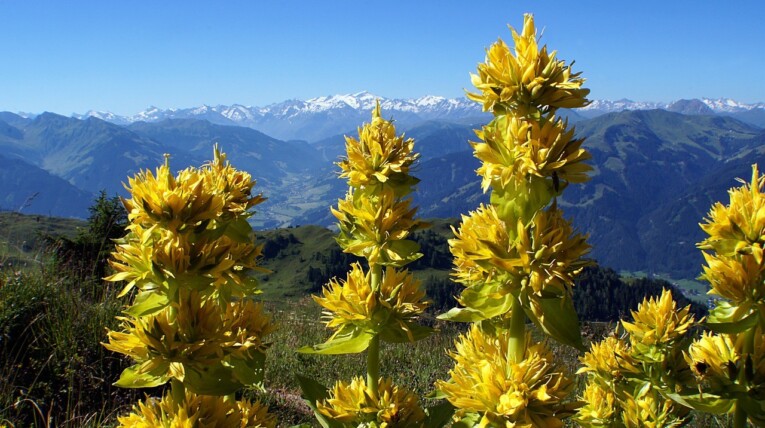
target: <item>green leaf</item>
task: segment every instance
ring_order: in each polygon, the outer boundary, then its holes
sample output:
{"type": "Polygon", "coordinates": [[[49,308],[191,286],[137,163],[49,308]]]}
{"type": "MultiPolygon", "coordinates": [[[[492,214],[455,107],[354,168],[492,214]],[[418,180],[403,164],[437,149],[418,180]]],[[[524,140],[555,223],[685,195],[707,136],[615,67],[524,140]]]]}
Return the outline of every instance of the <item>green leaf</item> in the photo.
{"type": "Polygon", "coordinates": [[[479,321],[501,315],[507,312],[511,309],[514,297],[510,294],[501,294],[497,292],[497,284],[493,283],[485,283],[464,289],[460,297],[460,301],[466,308],[454,308],[438,317],[440,319],[463,322],[472,322],[479,321]]]}
{"type": "Polygon", "coordinates": [[[251,353],[251,358],[245,359],[232,358],[229,362],[235,378],[244,385],[255,386],[261,386],[264,379],[265,363],[266,357],[265,353],[256,351],[251,353]]]}
{"type": "MultiPolygon", "coordinates": [[[[389,257],[383,256],[381,261],[379,263],[380,265],[401,267],[422,257],[424,254],[417,252],[420,250],[420,246],[416,241],[408,240],[398,240],[391,243],[388,247],[388,251],[396,254],[398,259],[393,259],[389,257]]],[[[385,255],[385,252],[380,253],[385,255]]]]}
{"type": "Polygon", "coordinates": [[[735,400],[724,399],[712,394],[701,394],[697,392],[692,394],[672,393],[664,394],[669,398],[684,406],[706,413],[718,414],[725,414],[731,411],[734,401],[735,400]]]}
{"type": "MultiPolygon", "coordinates": [[[[118,381],[113,384],[123,388],[147,388],[159,386],[165,384],[169,379],[169,377],[165,375],[157,375],[149,373],[139,373],[138,370],[141,365],[137,364],[123,370],[118,381]]],[[[166,368],[160,372],[166,373],[166,368]]]]}
{"type": "Polygon", "coordinates": [[[147,292],[139,292],[136,296],[133,304],[124,312],[136,318],[154,314],[165,308],[169,303],[167,296],[163,293],[158,293],[149,291],[147,292]]]}
{"type": "Polygon", "coordinates": [[[248,222],[246,218],[240,217],[235,220],[231,221],[227,226],[225,231],[225,235],[235,241],[239,243],[247,243],[251,242],[250,236],[252,232],[252,228],[248,222]]]}
{"type": "Polygon", "coordinates": [[[475,310],[471,308],[451,308],[448,312],[438,315],[436,319],[457,322],[475,322],[483,320],[486,318],[480,311],[475,310]]]}
{"type": "Polygon", "coordinates": [[[233,394],[244,385],[236,380],[232,369],[223,365],[221,362],[213,366],[205,366],[200,369],[184,364],[185,374],[183,383],[188,389],[197,394],[206,395],[213,395],[217,396],[233,394]]]}
{"type": "Polygon", "coordinates": [[[481,419],[481,415],[478,413],[467,413],[463,418],[456,422],[451,425],[452,428],[472,428],[478,425],[478,424],[481,419]]]}
{"type": "Polygon", "coordinates": [[[296,378],[301,388],[304,400],[314,412],[316,418],[322,426],[324,428],[342,428],[343,424],[328,418],[324,415],[318,412],[316,406],[316,402],[329,398],[329,393],[328,389],[313,379],[300,375],[296,375],[296,378]]]}
{"type": "Polygon", "coordinates": [[[319,354],[326,355],[359,353],[367,349],[375,333],[366,331],[356,327],[350,326],[342,329],[330,339],[326,342],[322,344],[310,346],[306,346],[298,349],[298,352],[309,354],[319,354]]]}
{"type": "Polygon", "coordinates": [[[425,428],[441,428],[447,426],[454,412],[455,408],[449,401],[444,400],[440,403],[436,404],[437,405],[425,409],[427,416],[424,424],[425,428]]]}
{"type": "Polygon", "coordinates": [[[571,299],[567,297],[562,297],[544,298],[533,295],[529,297],[529,307],[524,307],[527,316],[546,334],[561,343],[575,348],[582,351],[587,351],[582,342],[579,322],[577,314],[571,299]]]}
{"type": "Polygon", "coordinates": [[[754,327],[758,321],[758,312],[753,312],[742,319],[734,321],[722,321],[729,319],[735,319],[734,312],[737,308],[734,306],[719,305],[710,312],[709,320],[704,326],[717,333],[734,334],[746,331],[754,327]]]}
{"type": "Polygon", "coordinates": [[[405,322],[406,327],[409,331],[409,335],[400,323],[389,323],[379,334],[381,340],[386,342],[395,343],[409,343],[423,339],[427,337],[433,333],[434,329],[420,325],[414,322],[405,322]]]}

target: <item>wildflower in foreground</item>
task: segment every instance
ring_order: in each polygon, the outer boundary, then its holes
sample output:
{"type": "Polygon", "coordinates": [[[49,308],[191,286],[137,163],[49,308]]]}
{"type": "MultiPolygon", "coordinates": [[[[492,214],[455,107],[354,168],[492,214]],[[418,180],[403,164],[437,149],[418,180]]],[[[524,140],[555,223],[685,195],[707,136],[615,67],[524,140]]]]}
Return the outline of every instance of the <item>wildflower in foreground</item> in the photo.
{"type": "Polygon", "coordinates": [[[399,271],[389,266],[383,273],[379,293],[373,292],[371,284],[371,272],[365,272],[360,264],[354,263],[344,282],[333,278],[323,290],[323,297],[314,296],[314,300],[325,309],[323,316],[328,326],[340,332],[347,326],[381,333],[388,331],[382,338],[390,338],[393,330],[398,331],[398,336],[408,337],[413,342],[412,329],[416,329],[416,318],[426,309],[425,293],[409,271],[399,271]]]}
{"type": "Polygon", "coordinates": [[[437,381],[436,388],[458,409],[457,416],[462,417],[470,413],[477,413],[481,418],[480,426],[504,427],[509,426],[562,426],[561,419],[572,414],[572,406],[562,402],[574,387],[572,383],[555,363],[552,353],[541,343],[531,344],[531,338],[527,336],[526,352],[521,361],[514,361],[508,358],[508,344],[510,337],[509,331],[497,331],[495,335],[486,334],[474,323],[469,332],[455,341],[456,352],[449,353],[456,365],[450,371],[450,381],[437,381]]]}
{"type": "Polygon", "coordinates": [[[630,342],[640,356],[656,361],[661,361],[665,352],[671,348],[694,324],[694,316],[689,314],[690,305],[678,311],[676,305],[669,290],[663,289],[661,296],[648,299],[639,304],[637,311],[631,311],[634,322],[621,321],[621,324],[630,335],[630,342]]]}
{"type": "Polygon", "coordinates": [[[758,264],[762,264],[763,258],[763,247],[765,243],[765,196],[762,192],[765,185],[765,176],[759,176],[757,165],[753,165],[752,180],[748,183],[744,182],[743,186],[729,190],[730,203],[726,206],[718,202],[714,204],[701,228],[710,236],[697,246],[705,250],[714,250],[718,255],[731,256],[735,254],[748,254],[753,255],[758,264]]]}
{"type": "Polygon", "coordinates": [[[195,428],[199,427],[222,428],[276,428],[276,417],[268,412],[266,407],[257,402],[252,402],[245,400],[239,401],[217,396],[197,395],[186,391],[184,402],[179,403],[175,402],[172,395],[168,393],[160,400],[148,397],[143,401],[133,406],[133,412],[126,416],[118,417],[120,426],[128,428],[195,428]]]}
{"type": "Polygon", "coordinates": [[[640,388],[633,394],[628,393],[625,400],[621,403],[623,407],[622,420],[625,426],[629,428],[668,428],[684,426],[688,423],[688,417],[690,409],[682,406],[663,396],[655,388],[640,388]]]}
{"type": "Polygon", "coordinates": [[[580,360],[584,366],[577,371],[577,374],[590,373],[605,381],[610,382],[621,380],[625,374],[634,373],[638,373],[639,369],[636,366],[637,362],[631,357],[629,346],[624,340],[614,337],[607,337],[606,339],[592,344],[590,349],[580,360]]]}
{"type": "Polygon", "coordinates": [[[408,193],[409,188],[419,181],[415,178],[409,175],[409,170],[420,154],[413,152],[414,139],[407,139],[402,135],[397,137],[395,127],[392,122],[382,118],[379,100],[372,114],[372,121],[359,128],[359,138],[345,136],[347,157],[338,163],[342,171],[339,177],[348,179],[348,185],[354,188],[374,187],[385,182],[389,187],[397,190],[397,196],[402,196],[402,192],[408,193]]]}
{"type": "Polygon", "coordinates": [[[582,426],[589,427],[613,427],[620,426],[622,420],[618,417],[620,410],[617,405],[617,399],[611,387],[604,386],[596,382],[589,382],[587,385],[581,398],[585,405],[579,409],[577,414],[574,419],[582,426]]]}
{"type": "Polygon", "coordinates": [[[377,422],[380,428],[396,428],[421,427],[426,416],[419,404],[417,395],[401,387],[393,385],[391,379],[383,378],[379,380],[377,398],[370,396],[366,383],[362,377],[356,377],[349,383],[341,381],[337,382],[330,392],[330,397],[317,403],[318,412],[331,419],[350,427],[366,426],[364,423],[377,422]]]}
{"type": "Polygon", "coordinates": [[[546,45],[539,49],[533,17],[526,13],[521,35],[511,28],[514,45],[514,53],[501,39],[487,50],[485,62],[478,65],[478,74],[471,74],[472,83],[480,93],[468,93],[467,97],[482,104],[484,111],[492,111],[496,114],[503,114],[510,109],[524,115],[533,115],[541,109],[542,113],[559,108],[575,108],[587,105],[586,97],[590,90],[581,87],[584,82],[579,73],[573,73],[570,66],[566,66],[564,61],[556,59],[556,52],[548,53],[546,45]]]}

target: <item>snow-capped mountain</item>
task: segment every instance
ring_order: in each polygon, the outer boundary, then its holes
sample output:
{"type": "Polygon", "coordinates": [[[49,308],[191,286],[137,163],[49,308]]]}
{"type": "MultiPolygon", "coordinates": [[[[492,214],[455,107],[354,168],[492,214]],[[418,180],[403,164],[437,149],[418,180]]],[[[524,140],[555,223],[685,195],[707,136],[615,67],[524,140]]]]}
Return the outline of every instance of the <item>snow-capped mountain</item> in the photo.
{"type": "MultiPolygon", "coordinates": [[[[250,127],[282,140],[299,139],[309,141],[315,141],[342,133],[352,131],[363,122],[369,120],[370,112],[376,101],[380,101],[384,116],[394,118],[402,127],[427,120],[475,120],[489,116],[481,110],[480,105],[465,98],[448,98],[430,95],[411,99],[394,99],[382,97],[363,91],[357,93],[317,97],[306,100],[289,100],[262,107],[245,106],[240,104],[211,106],[206,105],[190,108],[161,109],[153,106],[132,116],[121,116],[108,112],[90,111],[82,115],[72,115],[76,118],[96,117],[106,121],[122,125],[137,122],[154,122],[170,119],[205,119],[215,124],[232,125],[250,127]]],[[[638,102],[625,99],[613,101],[609,100],[594,100],[588,106],[576,111],[580,116],[593,117],[603,114],[627,110],[639,110],[662,109],[687,114],[741,114],[761,110],[765,117],[765,103],[747,104],[725,98],[715,99],[703,98],[691,100],[680,100],[668,103],[654,102],[638,102]]]]}

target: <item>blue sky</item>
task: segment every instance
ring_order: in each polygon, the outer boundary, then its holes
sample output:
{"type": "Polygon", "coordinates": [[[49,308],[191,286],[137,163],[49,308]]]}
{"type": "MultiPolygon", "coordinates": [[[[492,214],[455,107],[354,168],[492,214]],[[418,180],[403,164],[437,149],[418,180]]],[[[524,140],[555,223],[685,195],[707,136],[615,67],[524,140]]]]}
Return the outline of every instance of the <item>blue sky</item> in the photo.
{"type": "Polygon", "coordinates": [[[765,2],[758,1],[525,1],[388,0],[383,2],[298,0],[262,1],[70,1],[0,0],[0,111],[80,113],[93,109],[131,115],[151,105],[163,108],[237,103],[260,106],[292,98],[300,99],[365,90],[384,97],[405,98],[427,95],[460,96],[470,87],[469,73],[483,60],[485,49],[499,37],[511,40],[506,24],[521,28],[523,12],[534,13],[538,28],[544,28],[543,42],[559,53],[559,58],[576,61],[574,68],[587,78],[592,98],[646,101],[670,101],[682,98],[729,97],[746,103],[765,101],[765,25],[765,2]]]}

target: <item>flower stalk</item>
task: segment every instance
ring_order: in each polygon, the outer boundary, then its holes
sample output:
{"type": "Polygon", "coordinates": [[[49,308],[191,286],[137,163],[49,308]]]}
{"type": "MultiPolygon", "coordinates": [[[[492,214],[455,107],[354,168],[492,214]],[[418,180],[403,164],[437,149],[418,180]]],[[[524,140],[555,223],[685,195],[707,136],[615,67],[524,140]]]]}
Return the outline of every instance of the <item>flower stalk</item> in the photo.
{"type": "Polygon", "coordinates": [[[120,296],[134,291],[132,303],[121,318],[123,331],[109,331],[105,348],[129,356],[136,364],[123,371],[116,385],[129,388],[156,387],[170,382],[170,391],[159,401],[149,398],[133,408],[133,413],[119,419],[122,426],[190,426],[195,419],[202,418],[209,424],[219,426],[273,427],[277,421],[258,403],[226,399],[244,386],[261,386],[267,342],[263,339],[275,329],[260,305],[251,298],[259,291],[253,273],[262,270],[256,263],[262,249],[251,242],[252,229],[247,220],[252,214],[252,208],[265,199],[252,193],[255,183],[249,174],[230,167],[225,154],[214,148],[214,160],[201,168],[188,168],[175,175],[171,173],[168,156],[155,173],[144,170],[129,180],[128,190],[132,198],[123,200],[130,222],[128,235],[118,241],[110,262],[116,272],[106,280],[126,282],[120,296]]]}
{"type": "Polygon", "coordinates": [[[589,250],[585,237],[575,233],[555,201],[568,184],[585,182],[590,167],[583,162],[591,158],[566,121],[556,116],[558,109],[585,106],[589,90],[582,88],[584,80],[545,46],[539,47],[533,17],[525,14],[522,32],[511,29],[514,47],[510,47],[501,40],[491,46],[472,81],[478,92],[466,95],[494,114],[494,120],[475,133],[481,141],[470,143],[482,164],[478,171],[484,192],[491,190],[490,203],[462,217],[462,222],[449,243],[455,266],[453,278],[466,287],[456,301],[461,305],[438,317],[446,320],[475,323],[471,331],[456,342],[457,351],[451,355],[455,362],[450,381],[438,381],[436,386],[457,409],[456,416],[462,426],[537,426],[558,425],[572,413],[572,406],[563,402],[572,384],[563,374],[544,345],[530,346],[526,323],[527,316],[543,332],[559,342],[582,349],[578,320],[571,299],[573,279],[587,263],[583,257],[589,250]],[[486,396],[476,397],[476,390],[486,391],[486,396]],[[485,367],[480,372],[472,367],[485,367]],[[534,375],[526,371],[533,367],[534,375]]]}
{"type": "Polygon", "coordinates": [[[366,269],[359,264],[353,264],[345,280],[333,278],[323,290],[322,297],[314,296],[314,300],[324,308],[323,316],[328,327],[335,330],[329,340],[322,344],[300,348],[299,352],[324,354],[367,353],[366,382],[358,378],[349,384],[341,381],[321,394],[313,394],[315,382],[304,381],[303,392],[320,420],[330,419],[345,426],[359,426],[370,422],[375,426],[388,426],[382,423],[390,417],[389,411],[376,407],[391,399],[400,400],[390,404],[396,411],[395,418],[411,418],[412,426],[421,426],[423,413],[413,395],[380,376],[381,342],[413,342],[427,336],[432,330],[417,324],[417,318],[427,306],[420,284],[403,266],[421,257],[418,244],[410,239],[412,232],[427,225],[415,218],[416,208],[412,208],[410,194],[418,180],[408,173],[419,155],[413,152],[414,141],[397,135],[392,122],[382,118],[379,102],[372,113],[372,121],[359,129],[359,138],[346,137],[346,157],[338,163],[342,171],[339,177],[348,179],[349,191],[332,211],[338,221],[339,233],[337,240],[343,251],[366,259],[366,269]],[[353,415],[347,414],[348,409],[356,409],[353,415]],[[363,385],[364,390],[361,398],[358,391],[363,385]]]}

